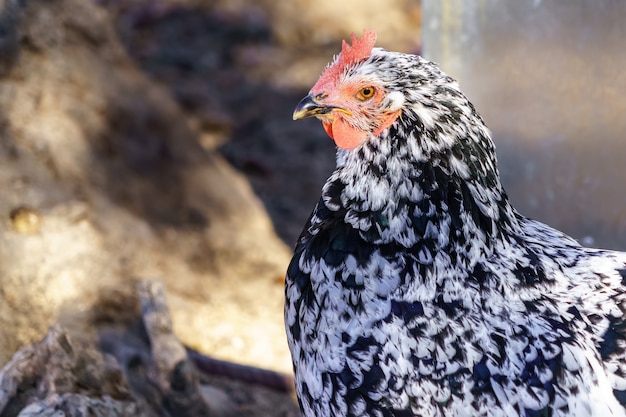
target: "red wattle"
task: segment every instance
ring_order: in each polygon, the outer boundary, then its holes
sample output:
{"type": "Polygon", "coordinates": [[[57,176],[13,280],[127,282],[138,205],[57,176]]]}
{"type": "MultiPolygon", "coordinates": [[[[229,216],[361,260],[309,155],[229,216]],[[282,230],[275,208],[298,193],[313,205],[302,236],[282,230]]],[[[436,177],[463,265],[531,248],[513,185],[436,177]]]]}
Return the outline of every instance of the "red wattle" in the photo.
{"type": "Polygon", "coordinates": [[[332,124],[324,122],[322,122],[323,127],[328,136],[332,139],[334,139],[332,129],[332,124]]]}
{"type": "Polygon", "coordinates": [[[326,132],[335,142],[338,147],[348,150],[356,148],[359,145],[367,138],[367,132],[353,127],[351,125],[340,118],[336,118],[331,124],[327,123],[322,123],[326,132]]]}

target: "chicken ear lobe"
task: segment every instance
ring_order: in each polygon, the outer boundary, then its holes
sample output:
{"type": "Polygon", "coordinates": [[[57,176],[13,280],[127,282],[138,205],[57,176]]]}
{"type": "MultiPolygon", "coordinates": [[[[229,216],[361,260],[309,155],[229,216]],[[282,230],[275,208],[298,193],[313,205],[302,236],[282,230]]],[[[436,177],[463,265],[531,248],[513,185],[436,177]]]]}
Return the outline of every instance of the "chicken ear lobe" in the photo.
{"type": "Polygon", "coordinates": [[[400,115],[401,114],[401,110],[399,110],[388,114],[382,121],[381,125],[373,132],[373,135],[376,136],[380,135],[384,130],[391,126],[400,115]]]}

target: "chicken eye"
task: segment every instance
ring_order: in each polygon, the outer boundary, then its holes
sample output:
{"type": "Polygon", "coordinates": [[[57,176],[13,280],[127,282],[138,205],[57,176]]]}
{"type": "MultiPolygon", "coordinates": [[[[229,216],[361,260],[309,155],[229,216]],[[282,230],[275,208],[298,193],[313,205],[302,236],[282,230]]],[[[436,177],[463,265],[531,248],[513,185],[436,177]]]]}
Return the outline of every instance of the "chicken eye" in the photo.
{"type": "Polygon", "coordinates": [[[368,100],[369,99],[373,96],[375,92],[375,88],[371,86],[367,86],[362,88],[361,88],[357,94],[357,98],[362,101],[368,100]]]}

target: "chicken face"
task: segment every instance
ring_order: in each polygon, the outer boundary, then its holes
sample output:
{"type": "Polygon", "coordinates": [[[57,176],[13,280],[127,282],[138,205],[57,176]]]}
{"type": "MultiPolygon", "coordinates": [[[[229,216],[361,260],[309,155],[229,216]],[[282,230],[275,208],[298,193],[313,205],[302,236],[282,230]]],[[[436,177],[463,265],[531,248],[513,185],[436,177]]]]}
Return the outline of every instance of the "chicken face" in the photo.
{"type": "Polygon", "coordinates": [[[352,47],[344,42],[341,54],[325,71],[306,97],[300,101],[293,114],[294,120],[309,117],[316,117],[321,120],[326,133],[334,140],[338,147],[349,150],[357,147],[372,136],[378,136],[400,116],[404,97],[402,93],[387,90],[384,83],[377,74],[369,60],[376,37],[374,33],[365,31],[363,38],[352,37],[352,47]]]}

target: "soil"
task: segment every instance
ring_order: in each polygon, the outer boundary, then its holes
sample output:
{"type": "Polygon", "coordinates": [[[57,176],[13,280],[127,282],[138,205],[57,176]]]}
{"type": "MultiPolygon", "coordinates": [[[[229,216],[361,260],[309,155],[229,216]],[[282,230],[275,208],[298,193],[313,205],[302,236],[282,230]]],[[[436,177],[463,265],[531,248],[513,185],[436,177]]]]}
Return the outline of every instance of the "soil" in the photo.
{"type": "MultiPolygon", "coordinates": [[[[340,48],[341,37],[348,37],[350,24],[371,24],[364,12],[354,13],[356,22],[329,21],[326,17],[319,34],[303,33],[307,28],[285,30],[287,20],[313,26],[315,14],[325,16],[320,10],[330,9],[333,2],[324,1],[294,9],[270,2],[214,2],[211,6],[198,2],[160,2],[160,8],[148,2],[128,3],[112,0],[102,1],[117,17],[119,33],[131,56],[158,81],[166,85],[194,123],[205,131],[204,146],[216,146],[232,165],[246,176],[265,205],[279,236],[290,246],[294,244],[319,195],[321,187],[334,168],[335,145],[325,134],[316,120],[292,121],[291,116],[294,107],[312,85],[330,59],[340,48]]],[[[376,15],[375,25],[386,29],[378,37],[402,50],[419,51],[420,10],[419,2],[395,1],[385,5],[385,14],[378,3],[348,1],[348,6],[370,11],[376,15]]]]}

